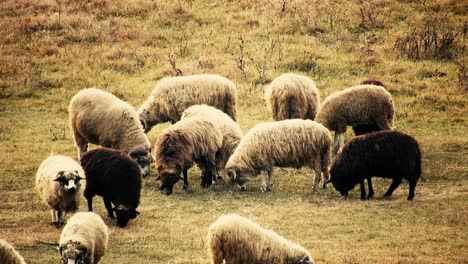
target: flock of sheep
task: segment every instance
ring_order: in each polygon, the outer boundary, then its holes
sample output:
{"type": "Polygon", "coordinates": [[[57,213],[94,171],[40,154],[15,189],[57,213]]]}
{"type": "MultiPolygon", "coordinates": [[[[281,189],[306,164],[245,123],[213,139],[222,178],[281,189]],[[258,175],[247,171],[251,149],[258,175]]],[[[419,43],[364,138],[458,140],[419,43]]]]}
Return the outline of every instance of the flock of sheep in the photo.
{"type": "MultiPolygon", "coordinates": [[[[69,105],[69,119],[80,162],[61,155],[50,156],[41,163],[36,175],[36,190],[51,210],[52,222],[61,227],[65,214],[73,214],[61,232],[59,248],[63,263],[97,263],[105,253],[108,240],[108,229],[101,217],[93,212],[92,202],[95,195],[102,196],[109,218],[117,218],[117,226],[124,227],[138,215],[142,178],[150,174],[150,165],[154,162],[161,188],[169,196],[178,180],[183,180],[183,189],[189,189],[187,170],[197,163],[201,171],[201,186],[207,188],[221,178],[243,191],[249,178],[261,174],[261,191],[272,190],[273,167],[310,167],[314,173],[312,190],[316,191],[322,180],[324,189],[329,182],[344,196],[360,183],[361,199],[370,199],[374,193],[370,177],[392,178],[392,182],[384,197],[390,196],[404,178],[408,180],[410,188],[408,200],[413,199],[416,184],[421,174],[421,154],[417,141],[408,135],[393,130],[394,107],[391,95],[380,82],[374,80],[331,94],[321,104],[319,93],[313,81],[305,76],[288,73],[277,77],[265,90],[265,99],[275,121],[256,125],[244,136],[236,119],[237,89],[233,82],[219,75],[205,74],[161,79],[148,98],[137,111],[131,106],[110,93],[94,88],[82,90],[73,97],[69,105]],[[173,123],[159,135],[155,145],[151,145],[145,133],[157,124],[169,121],[173,123]],[[81,196],[86,197],[89,212],[76,213],[81,196]],[[357,136],[344,145],[344,136],[347,126],[351,126],[357,136]],[[88,151],[88,142],[104,147],[88,151]],[[368,195],[365,189],[364,180],[368,182],[368,195]],[[333,140],[330,131],[336,132],[333,140]]],[[[208,236],[209,251],[213,263],[313,263],[313,259],[304,248],[238,215],[224,215],[210,226],[208,236]]],[[[11,255],[11,263],[25,263],[11,246],[0,240],[0,263],[11,255]]]]}

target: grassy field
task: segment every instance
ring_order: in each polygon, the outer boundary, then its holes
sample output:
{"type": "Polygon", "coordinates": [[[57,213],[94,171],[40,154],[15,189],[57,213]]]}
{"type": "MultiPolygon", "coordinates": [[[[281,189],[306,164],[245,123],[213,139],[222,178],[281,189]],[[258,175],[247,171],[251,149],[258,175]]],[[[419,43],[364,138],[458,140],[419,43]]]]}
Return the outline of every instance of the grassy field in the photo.
{"type": "MultiPolygon", "coordinates": [[[[159,193],[154,170],[149,178],[144,179],[139,217],[124,229],[119,229],[108,219],[101,198],[95,198],[95,211],[101,215],[111,230],[109,248],[101,263],[210,263],[206,247],[207,227],[220,215],[233,212],[250,218],[307,248],[318,263],[468,263],[468,88],[466,43],[468,22],[468,2],[456,0],[373,0],[326,0],[262,0],[216,1],[202,0],[120,1],[98,0],[2,0],[0,4],[0,155],[0,237],[12,242],[29,263],[59,263],[59,253],[43,242],[58,242],[60,230],[50,225],[50,214],[34,190],[34,177],[39,164],[51,153],[77,156],[68,125],[67,107],[71,97],[82,88],[97,87],[113,93],[138,108],[160,78],[177,74],[218,73],[235,81],[239,89],[239,122],[245,133],[256,123],[272,120],[261,97],[263,87],[282,72],[295,72],[307,75],[315,81],[323,99],[331,93],[356,84],[369,77],[377,78],[386,84],[394,99],[396,108],[395,126],[419,140],[423,153],[423,174],[426,180],[417,184],[415,201],[407,202],[408,186],[405,181],[389,200],[380,199],[390,182],[385,180],[375,180],[376,198],[370,201],[359,201],[359,190],[352,191],[347,201],[331,188],[311,194],[311,170],[276,170],[276,182],[272,192],[261,193],[259,179],[254,179],[242,194],[222,183],[207,190],[199,188],[198,168],[190,170],[191,191],[185,193],[179,183],[170,197],[159,193]]],[[[168,124],[154,127],[147,137],[154,143],[158,135],[168,124]]]]}

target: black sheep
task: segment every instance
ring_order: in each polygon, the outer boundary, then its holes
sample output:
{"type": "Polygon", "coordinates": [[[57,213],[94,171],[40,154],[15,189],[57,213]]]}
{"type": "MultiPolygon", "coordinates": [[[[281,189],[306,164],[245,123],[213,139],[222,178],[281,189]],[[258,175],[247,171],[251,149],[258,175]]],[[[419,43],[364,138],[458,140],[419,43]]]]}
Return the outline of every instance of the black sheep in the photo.
{"type": "Polygon", "coordinates": [[[361,199],[366,199],[366,193],[364,185],[364,179],[367,179],[369,190],[367,198],[371,198],[374,193],[372,186],[371,179],[373,176],[392,179],[392,183],[383,197],[389,197],[405,177],[409,182],[409,193],[408,200],[412,200],[414,196],[414,192],[417,182],[421,175],[421,154],[419,146],[416,140],[410,136],[401,132],[385,130],[355,137],[346,144],[342,152],[336,159],[330,171],[331,177],[330,181],[336,189],[344,196],[348,196],[348,191],[352,189],[360,182],[361,199]]]}
{"type": "Polygon", "coordinates": [[[86,187],[84,191],[84,195],[87,200],[89,211],[92,211],[92,200],[95,195],[103,196],[106,209],[110,218],[114,218],[114,211],[116,212],[117,218],[117,222],[120,227],[125,227],[130,219],[134,219],[139,213],[136,209],[139,205],[141,189],[141,171],[138,163],[131,158],[123,151],[105,148],[100,148],[83,153],[81,157],[81,163],[86,175],[86,187]]]}

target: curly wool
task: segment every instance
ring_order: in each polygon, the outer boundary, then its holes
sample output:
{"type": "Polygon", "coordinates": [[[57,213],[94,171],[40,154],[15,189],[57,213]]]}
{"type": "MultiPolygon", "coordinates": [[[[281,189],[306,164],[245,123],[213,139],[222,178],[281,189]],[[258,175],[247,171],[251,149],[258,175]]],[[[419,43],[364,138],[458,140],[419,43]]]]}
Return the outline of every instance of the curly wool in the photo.
{"type": "Polygon", "coordinates": [[[179,121],[184,110],[193,105],[202,104],[206,104],[221,110],[227,114],[236,121],[237,89],[234,83],[230,80],[219,75],[209,74],[200,74],[196,75],[164,78],[159,81],[148,98],[138,110],[139,117],[145,127],[145,131],[149,131],[156,124],[170,121],[173,123],[179,121]]]}
{"type": "Polygon", "coordinates": [[[13,246],[6,241],[2,239],[0,239],[0,263],[17,264],[26,264],[23,257],[15,250],[13,246]]]}
{"type": "Polygon", "coordinates": [[[315,84],[310,78],[298,74],[286,73],[276,78],[265,90],[265,96],[267,101],[267,105],[272,114],[273,120],[279,120],[299,118],[304,119],[314,119],[320,104],[320,96],[315,84]]]}
{"type": "Polygon", "coordinates": [[[255,264],[267,263],[286,264],[313,263],[313,260],[308,251],[301,246],[282,237],[273,231],[263,228],[249,219],[240,216],[235,214],[220,216],[215,222],[210,225],[208,233],[208,243],[209,253],[214,264],[222,264],[224,259],[226,263],[235,264],[242,264],[246,263],[255,264]]]}
{"type": "Polygon", "coordinates": [[[79,91],[72,99],[68,107],[71,127],[78,150],[80,155],[87,150],[82,148],[89,143],[100,145],[109,148],[118,149],[128,153],[140,147],[142,147],[149,151],[151,146],[149,141],[144,132],[139,119],[138,115],[133,107],[110,93],[94,88],[90,88],[79,91]]]}
{"type": "Polygon", "coordinates": [[[314,169],[316,174],[314,188],[315,189],[321,177],[321,171],[325,176],[326,181],[328,178],[328,170],[331,160],[331,136],[329,131],[322,125],[314,121],[298,119],[287,120],[258,124],[253,127],[242,139],[239,145],[229,159],[226,166],[226,170],[232,170],[237,173],[255,175],[262,171],[266,171],[271,172],[274,166],[299,168],[303,166],[308,166],[314,169]]]}
{"type": "Polygon", "coordinates": [[[65,172],[67,179],[75,180],[70,172],[78,171],[78,176],[84,179],[86,178],[83,168],[76,161],[69,157],[59,155],[55,155],[49,157],[42,162],[36,174],[35,184],[37,192],[44,202],[46,204],[52,209],[56,211],[61,215],[61,212],[68,213],[74,213],[80,205],[80,197],[82,196],[85,186],[85,181],[80,181],[73,195],[65,195],[59,182],[54,181],[59,173],[61,171],[65,172]]]}
{"type": "Polygon", "coordinates": [[[224,169],[228,159],[232,154],[239,143],[243,135],[242,131],[238,123],[233,120],[225,113],[211,106],[205,105],[195,105],[190,107],[183,112],[181,120],[194,117],[203,119],[211,122],[219,127],[223,135],[221,150],[218,154],[216,158],[217,167],[218,171],[222,170],[224,169]]]}
{"type": "Polygon", "coordinates": [[[92,212],[78,212],[71,217],[63,229],[60,237],[59,246],[67,248],[67,244],[73,247],[73,245],[84,245],[87,249],[87,257],[89,262],[84,263],[98,263],[104,255],[108,245],[109,232],[108,228],[100,216],[92,212]]]}

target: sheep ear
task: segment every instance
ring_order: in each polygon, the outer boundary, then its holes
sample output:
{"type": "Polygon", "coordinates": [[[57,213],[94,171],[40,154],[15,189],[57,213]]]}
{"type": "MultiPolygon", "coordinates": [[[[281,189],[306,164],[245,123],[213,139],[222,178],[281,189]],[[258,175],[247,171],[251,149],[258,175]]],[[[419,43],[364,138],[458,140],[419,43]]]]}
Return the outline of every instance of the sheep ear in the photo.
{"type": "Polygon", "coordinates": [[[237,176],[235,171],[230,169],[230,170],[227,171],[227,174],[229,178],[233,181],[236,180],[237,176]]]}
{"type": "Polygon", "coordinates": [[[145,120],[141,118],[140,117],[140,122],[144,131],[146,132],[147,125],[145,120]]]}
{"type": "Polygon", "coordinates": [[[56,249],[61,253],[59,254],[62,254],[64,249],[65,249],[65,245],[61,245],[55,248],[56,249]]]}

